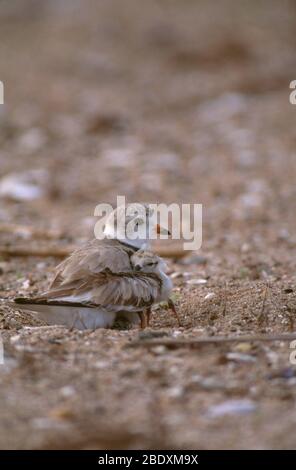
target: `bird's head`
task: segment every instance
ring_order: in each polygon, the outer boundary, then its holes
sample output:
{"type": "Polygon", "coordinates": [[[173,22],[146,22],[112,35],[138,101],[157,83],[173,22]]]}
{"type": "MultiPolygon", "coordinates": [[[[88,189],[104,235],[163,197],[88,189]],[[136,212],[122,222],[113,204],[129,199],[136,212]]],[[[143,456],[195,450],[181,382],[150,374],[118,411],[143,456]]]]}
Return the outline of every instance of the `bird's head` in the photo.
{"type": "Polygon", "coordinates": [[[131,256],[131,263],[134,270],[146,273],[155,273],[160,271],[165,272],[167,267],[163,259],[151,252],[146,250],[139,250],[131,256]]]}
{"type": "Polygon", "coordinates": [[[157,223],[157,216],[155,212],[148,204],[140,203],[131,203],[126,205],[117,207],[114,211],[110,213],[106,221],[104,232],[107,237],[117,239],[125,242],[137,248],[144,248],[149,247],[150,241],[155,233],[159,234],[164,233],[169,234],[169,231],[157,223]]]}

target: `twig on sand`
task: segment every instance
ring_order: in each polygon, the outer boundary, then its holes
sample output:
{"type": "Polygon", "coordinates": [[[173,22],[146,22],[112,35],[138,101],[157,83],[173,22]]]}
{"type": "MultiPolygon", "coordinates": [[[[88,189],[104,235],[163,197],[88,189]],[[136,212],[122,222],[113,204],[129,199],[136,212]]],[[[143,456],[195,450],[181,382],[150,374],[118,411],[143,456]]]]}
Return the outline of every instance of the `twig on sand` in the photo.
{"type": "Polygon", "coordinates": [[[40,229],[35,227],[23,225],[4,223],[0,223],[0,233],[9,233],[26,236],[31,238],[52,239],[59,239],[64,237],[63,233],[59,231],[51,229],[40,229]]]}
{"type": "Polygon", "coordinates": [[[219,336],[195,338],[171,339],[170,338],[146,340],[137,340],[127,344],[127,347],[142,347],[149,348],[157,346],[164,346],[171,349],[186,347],[192,348],[204,346],[204,345],[232,343],[236,342],[240,343],[245,342],[257,342],[291,341],[296,339],[296,331],[295,333],[283,334],[261,335],[228,336],[219,336]]]}
{"type": "Polygon", "coordinates": [[[0,254],[9,257],[29,257],[33,256],[40,257],[54,257],[63,258],[70,255],[70,254],[76,247],[64,247],[60,248],[56,247],[41,248],[37,247],[35,248],[31,247],[1,246],[0,247],[0,254]]]}
{"type": "MultiPolygon", "coordinates": [[[[52,257],[63,258],[69,256],[78,246],[73,246],[57,247],[51,247],[45,248],[41,247],[19,246],[0,246],[0,255],[11,257],[28,257],[32,256],[41,257],[52,257]]],[[[169,250],[158,247],[154,250],[160,257],[173,258],[179,258],[188,254],[188,252],[180,249],[179,252],[177,249],[169,250]]]]}

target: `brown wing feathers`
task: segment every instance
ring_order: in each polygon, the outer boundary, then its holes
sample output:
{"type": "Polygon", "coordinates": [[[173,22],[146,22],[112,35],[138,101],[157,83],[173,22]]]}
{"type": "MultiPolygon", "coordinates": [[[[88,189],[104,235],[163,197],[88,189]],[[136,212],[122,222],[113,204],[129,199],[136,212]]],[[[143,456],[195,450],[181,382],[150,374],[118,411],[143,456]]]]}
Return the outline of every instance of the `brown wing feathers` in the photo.
{"type": "Polygon", "coordinates": [[[41,298],[52,299],[57,299],[62,297],[71,296],[79,298],[90,292],[91,299],[91,303],[97,305],[127,305],[140,306],[151,305],[157,296],[161,287],[161,280],[155,274],[133,273],[113,273],[107,270],[105,272],[88,274],[88,276],[83,278],[78,281],[73,281],[69,283],[62,282],[59,286],[52,288],[41,296],[41,298]]]}
{"type": "Polygon", "coordinates": [[[135,251],[115,240],[104,240],[93,240],[77,250],[57,267],[55,276],[48,291],[37,298],[29,299],[15,299],[15,303],[44,303],[53,305],[104,306],[117,305],[143,307],[151,305],[158,296],[161,286],[161,281],[159,277],[153,274],[135,273],[132,269],[130,262],[130,257],[135,251]],[[72,297],[69,301],[63,297],[72,297]]]}

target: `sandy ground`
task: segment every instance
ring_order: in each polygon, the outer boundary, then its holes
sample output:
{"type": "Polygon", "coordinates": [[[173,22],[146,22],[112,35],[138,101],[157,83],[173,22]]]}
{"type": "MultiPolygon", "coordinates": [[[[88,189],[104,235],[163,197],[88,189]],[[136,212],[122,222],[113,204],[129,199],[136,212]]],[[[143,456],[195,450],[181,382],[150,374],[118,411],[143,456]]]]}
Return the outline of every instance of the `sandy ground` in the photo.
{"type": "MultiPolygon", "coordinates": [[[[204,204],[202,249],[181,259],[167,261],[175,282],[174,297],[184,327],[178,328],[172,315],[163,307],[155,307],[151,327],[142,333],[136,328],[126,330],[69,331],[62,327],[47,327],[32,315],[12,311],[5,301],[0,303],[0,324],[5,353],[4,364],[0,366],[0,448],[134,449],[295,448],[296,415],[296,367],[289,362],[291,350],[287,341],[209,344],[198,348],[157,346],[145,347],[145,341],[234,335],[292,333],[295,329],[296,300],[295,255],[296,106],[289,104],[289,84],[295,77],[296,11],[293,1],[144,1],[128,0],[39,2],[27,0],[0,5],[1,78],[5,87],[5,106],[0,108],[0,188],[4,177],[14,172],[18,181],[31,170],[37,197],[29,202],[16,193],[0,197],[0,250],[18,247],[56,249],[78,244],[93,236],[94,208],[100,202],[116,203],[116,195],[125,195],[129,201],[172,202],[196,202],[204,204]],[[38,235],[8,230],[8,224],[25,225],[44,232],[38,235]]],[[[2,254],[0,260],[0,297],[4,299],[37,293],[47,286],[59,257],[19,257],[2,254]]]]}

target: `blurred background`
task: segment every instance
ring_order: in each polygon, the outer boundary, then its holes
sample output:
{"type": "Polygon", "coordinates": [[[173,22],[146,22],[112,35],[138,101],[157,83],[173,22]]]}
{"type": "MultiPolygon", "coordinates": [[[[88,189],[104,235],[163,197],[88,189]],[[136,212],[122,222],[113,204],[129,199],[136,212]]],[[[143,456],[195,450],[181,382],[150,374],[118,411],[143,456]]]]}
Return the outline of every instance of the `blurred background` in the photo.
{"type": "MultiPolygon", "coordinates": [[[[47,247],[51,237],[59,248],[93,237],[94,207],[101,202],[115,204],[117,195],[125,195],[128,201],[203,203],[203,250],[179,264],[173,260],[169,269],[176,272],[177,302],[185,326],[184,335],[292,331],[296,309],[295,290],[296,107],[289,102],[289,83],[296,78],[296,3],[292,0],[182,0],[0,0],[0,80],[4,83],[5,103],[0,108],[0,251],[13,252],[18,246],[47,247]],[[270,287],[266,318],[262,313],[262,297],[266,281],[270,287]],[[227,317],[223,307],[225,288],[228,292],[227,317]],[[209,305],[205,295],[215,293],[215,298],[209,305]]],[[[288,368],[288,351],[251,349],[252,358],[237,367],[214,349],[209,357],[193,357],[184,352],[142,357],[136,352],[122,352],[124,361],[112,362],[118,343],[134,333],[122,332],[106,338],[100,331],[87,338],[72,334],[61,355],[44,336],[31,337],[27,331],[23,340],[28,346],[9,349],[7,388],[0,386],[1,403],[6,403],[3,420],[14,432],[2,436],[2,447],[47,448],[60,445],[76,448],[97,446],[126,447],[164,445],[168,448],[257,447],[292,447],[296,418],[290,410],[296,394],[286,381],[295,378],[295,369],[267,380],[268,373],[288,368]],[[232,396],[257,402],[246,411],[261,409],[261,413],[233,422],[206,420],[206,409],[232,396]],[[103,349],[95,373],[85,358],[99,348],[102,340],[103,349]],[[53,348],[51,364],[38,354],[40,344],[53,348]],[[97,413],[113,437],[108,442],[98,430],[97,413]],[[191,377],[209,374],[209,363],[215,379],[209,386],[191,377]],[[81,441],[78,429],[96,430],[94,434],[81,441]],[[122,382],[121,405],[114,384],[122,382]],[[116,434],[120,426],[127,438],[116,434]]],[[[0,260],[0,297],[37,292],[46,285],[57,258],[5,257],[0,260]]],[[[29,321],[1,308],[1,326],[9,337],[29,321]]],[[[153,328],[171,328],[173,320],[161,311],[153,328]]]]}
{"type": "Polygon", "coordinates": [[[127,199],[157,202],[198,202],[205,204],[205,237],[225,227],[234,235],[236,228],[247,220],[246,229],[250,227],[250,218],[265,226],[281,215],[276,228],[288,230],[290,205],[295,198],[295,109],[289,102],[289,82],[295,78],[295,31],[296,9],[294,1],[201,1],[154,0],[148,1],[68,1],[2,0],[0,7],[1,78],[5,87],[5,105],[1,107],[1,135],[0,170],[1,220],[70,227],[72,236],[92,233],[88,226],[95,205],[101,202],[115,202],[117,194],[126,195],[127,199]],[[23,192],[18,186],[30,186],[23,192]],[[13,181],[7,179],[13,172],[13,181]]]}

